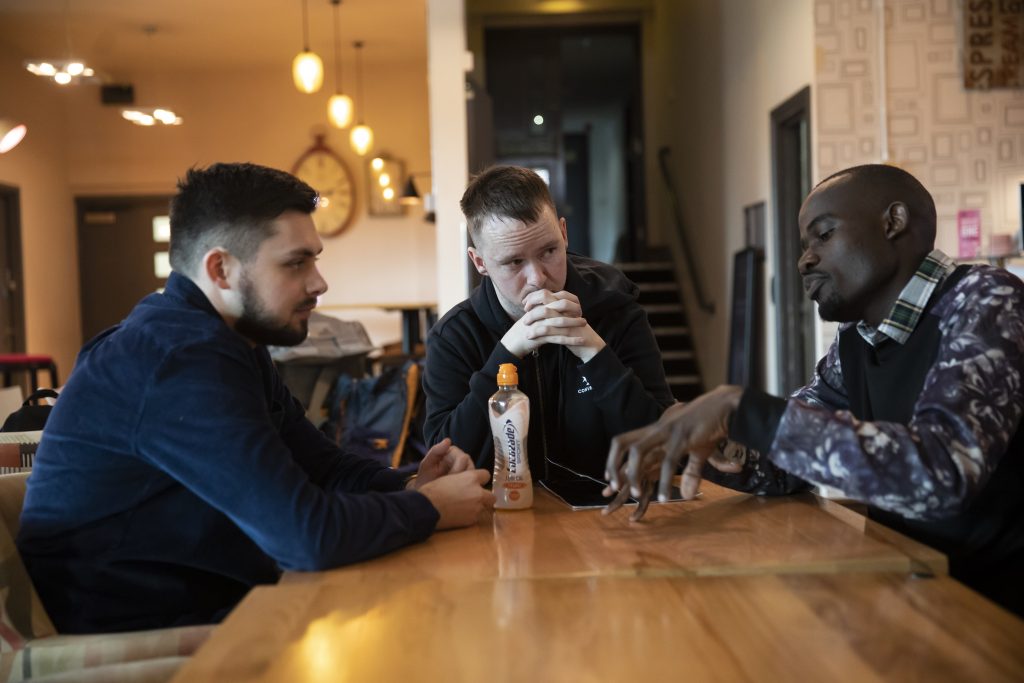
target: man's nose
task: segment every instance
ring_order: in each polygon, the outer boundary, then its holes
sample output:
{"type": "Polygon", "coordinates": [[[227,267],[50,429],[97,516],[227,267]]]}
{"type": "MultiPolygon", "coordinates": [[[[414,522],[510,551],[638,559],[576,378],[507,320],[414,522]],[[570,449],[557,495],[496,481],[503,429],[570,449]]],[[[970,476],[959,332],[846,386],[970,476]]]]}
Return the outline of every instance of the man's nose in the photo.
{"type": "Polygon", "coordinates": [[[806,249],[799,258],[798,263],[798,270],[801,274],[805,274],[808,270],[814,266],[820,261],[811,249],[806,249]]]}
{"type": "Polygon", "coordinates": [[[546,273],[542,265],[539,263],[531,261],[526,264],[526,276],[527,282],[529,285],[540,288],[546,280],[546,273]]]}
{"type": "Polygon", "coordinates": [[[325,293],[328,288],[328,284],[321,274],[318,268],[314,267],[313,271],[313,275],[307,286],[310,293],[311,294],[318,297],[325,293]]]}

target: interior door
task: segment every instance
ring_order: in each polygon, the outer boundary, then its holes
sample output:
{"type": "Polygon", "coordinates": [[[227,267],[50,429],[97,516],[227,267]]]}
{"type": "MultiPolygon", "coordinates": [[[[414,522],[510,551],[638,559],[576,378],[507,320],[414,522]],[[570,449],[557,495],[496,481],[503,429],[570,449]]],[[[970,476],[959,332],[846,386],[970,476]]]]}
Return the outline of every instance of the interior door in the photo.
{"type": "Polygon", "coordinates": [[[20,228],[20,210],[19,193],[17,188],[0,185],[0,352],[25,352],[24,300],[23,296],[20,228]]]}
{"type": "Polygon", "coordinates": [[[123,319],[141,298],[162,288],[169,273],[169,263],[167,257],[169,230],[167,221],[169,197],[118,197],[112,198],[77,198],[79,261],[83,341],[87,340],[123,319]]]}
{"type": "Polygon", "coordinates": [[[776,250],[774,289],[778,346],[777,362],[780,393],[787,395],[810,380],[815,362],[814,333],[814,306],[804,293],[796,262],[801,255],[798,216],[803,199],[810,191],[811,157],[809,134],[810,126],[810,90],[808,86],[772,111],[773,201],[775,209],[774,234],[776,250]]]}

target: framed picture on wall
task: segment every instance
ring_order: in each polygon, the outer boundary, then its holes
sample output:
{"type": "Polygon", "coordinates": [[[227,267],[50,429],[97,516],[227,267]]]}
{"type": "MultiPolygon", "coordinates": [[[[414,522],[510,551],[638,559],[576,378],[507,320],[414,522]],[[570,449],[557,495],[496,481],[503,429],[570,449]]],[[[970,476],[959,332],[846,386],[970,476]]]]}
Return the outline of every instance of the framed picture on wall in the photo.
{"type": "Polygon", "coordinates": [[[403,208],[399,200],[406,180],[404,162],[386,155],[378,155],[366,161],[366,184],[368,215],[373,216],[399,216],[403,214],[403,208]]]}

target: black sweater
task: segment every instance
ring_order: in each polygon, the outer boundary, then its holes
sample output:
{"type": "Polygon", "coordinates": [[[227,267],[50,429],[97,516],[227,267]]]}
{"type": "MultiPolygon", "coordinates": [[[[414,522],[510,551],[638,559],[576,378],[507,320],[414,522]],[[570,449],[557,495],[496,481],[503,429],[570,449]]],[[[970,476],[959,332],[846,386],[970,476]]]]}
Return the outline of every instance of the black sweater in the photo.
{"type": "Polygon", "coordinates": [[[607,345],[585,365],[566,347],[550,344],[519,360],[499,342],[513,323],[498,301],[492,282],[487,277],[468,299],[452,309],[429,331],[424,381],[427,404],[425,432],[429,444],[449,436],[483,468],[493,468],[493,449],[486,404],[496,389],[496,376],[500,363],[513,363],[518,367],[520,389],[530,397],[531,411],[527,453],[534,478],[560,478],[570,475],[563,468],[602,478],[611,437],[654,421],[674,401],[666,380],[660,354],[645,312],[636,301],[638,288],[614,267],[570,253],[565,288],[579,298],[586,320],[607,345]]]}

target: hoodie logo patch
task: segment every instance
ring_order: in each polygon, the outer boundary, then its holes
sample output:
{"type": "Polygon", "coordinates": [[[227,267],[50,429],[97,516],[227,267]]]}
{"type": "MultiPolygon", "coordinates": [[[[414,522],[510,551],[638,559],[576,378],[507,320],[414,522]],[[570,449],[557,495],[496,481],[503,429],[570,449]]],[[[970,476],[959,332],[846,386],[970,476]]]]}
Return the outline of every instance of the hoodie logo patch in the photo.
{"type": "Polygon", "coordinates": [[[581,381],[580,386],[577,391],[578,394],[583,394],[593,390],[593,388],[590,384],[586,377],[581,375],[581,381]]]}

